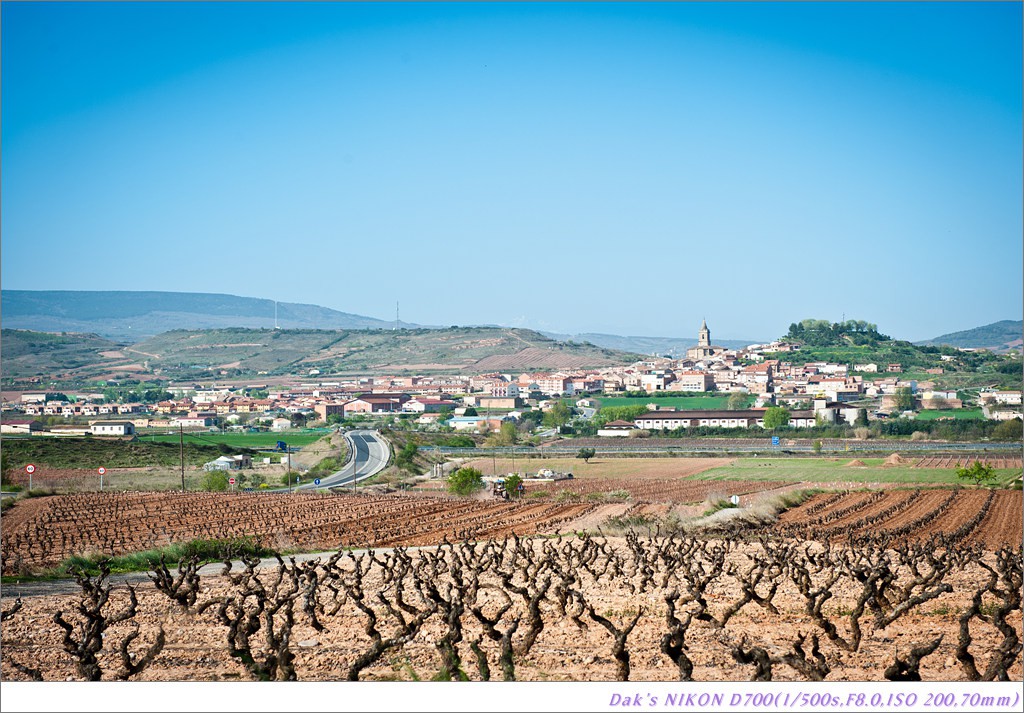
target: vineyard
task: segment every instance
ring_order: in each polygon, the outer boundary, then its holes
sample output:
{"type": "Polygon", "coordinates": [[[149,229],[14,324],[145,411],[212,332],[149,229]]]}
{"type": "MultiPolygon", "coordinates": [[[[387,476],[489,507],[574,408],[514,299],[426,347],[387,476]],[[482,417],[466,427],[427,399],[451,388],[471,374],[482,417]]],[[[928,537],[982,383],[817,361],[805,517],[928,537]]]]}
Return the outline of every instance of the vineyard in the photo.
{"type": "MultiPolygon", "coordinates": [[[[752,540],[628,534],[625,538],[594,537],[466,540],[413,551],[400,548],[337,554],[303,562],[290,560],[261,571],[255,558],[200,577],[195,559],[158,568],[141,587],[114,588],[105,574],[77,577],[80,594],[4,601],[2,677],[6,680],[298,680],[325,681],[390,680],[791,681],[814,680],[964,681],[1021,680],[1021,546],[990,551],[943,537],[885,548],[867,541],[851,549],[783,538],[752,540]]],[[[841,498],[811,513],[827,514],[841,498]]]]}
{"type": "Polygon", "coordinates": [[[539,502],[525,504],[493,500],[316,494],[228,494],[172,493],[83,493],[27,499],[3,515],[3,536],[0,551],[5,575],[53,567],[73,554],[97,554],[114,556],[157,548],[194,539],[230,539],[248,536],[269,547],[332,550],[346,546],[433,545],[445,538],[460,538],[470,530],[481,536],[500,537],[510,532],[529,533],[554,531],[560,524],[586,514],[594,505],[539,502]]]}
{"type": "Polygon", "coordinates": [[[1022,492],[1009,490],[919,489],[915,490],[882,490],[871,492],[845,492],[834,494],[821,494],[782,514],[773,529],[779,534],[811,540],[834,540],[857,543],[867,540],[890,542],[906,539],[922,541],[940,533],[966,543],[977,543],[989,549],[1021,542],[1024,537],[1022,530],[1022,492]]]}
{"type": "Polygon", "coordinates": [[[975,462],[979,461],[992,468],[999,469],[1012,469],[1021,470],[1024,465],[1020,456],[1014,457],[993,457],[989,456],[977,457],[949,456],[933,456],[918,459],[911,467],[918,468],[937,468],[952,469],[964,467],[968,467],[975,462]]]}

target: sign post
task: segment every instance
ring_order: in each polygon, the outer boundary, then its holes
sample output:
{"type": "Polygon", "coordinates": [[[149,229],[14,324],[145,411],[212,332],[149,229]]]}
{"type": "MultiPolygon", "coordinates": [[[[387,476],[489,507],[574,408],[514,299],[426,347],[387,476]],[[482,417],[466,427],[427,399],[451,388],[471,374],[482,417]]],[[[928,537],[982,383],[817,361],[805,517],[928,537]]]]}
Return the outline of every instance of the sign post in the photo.
{"type": "Polygon", "coordinates": [[[100,477],[100,490],[102,493],[103,487],[103,477],[106,471],[104,467],[100,466],[97,471],[100,477]]]}
{"type": "Polygon", "coordinates": [[[32,476],[36,469],[35,465],[30,463],[25,466],[25,470],[29,477],[29,491],[31,494],[32,488],[32,476]]]}
{"type": "Polygon", "coordinates": [[[235,484],[236,480],[234,477],[230,477],[229,479],[229,483],[232,487],[232,489],[234,489],[233,487],[235,484]]]}

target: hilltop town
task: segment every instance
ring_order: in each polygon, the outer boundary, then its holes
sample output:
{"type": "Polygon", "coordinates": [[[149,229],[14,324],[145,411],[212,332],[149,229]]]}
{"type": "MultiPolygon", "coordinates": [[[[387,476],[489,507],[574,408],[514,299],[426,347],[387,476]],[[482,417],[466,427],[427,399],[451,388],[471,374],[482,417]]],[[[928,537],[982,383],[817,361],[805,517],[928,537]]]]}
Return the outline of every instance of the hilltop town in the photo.
{"type": "MultiPolygon", "coordinates": [[[[514,423],[524,435],[560,427],[563,433],[615,437],[693,428],[752,429],[768,426],[802,428],[834,424],[865,427],[872,420],[927,414],[951,420],[968,415],[998,421],[1021,418],[1021,391],[993,386],[971,388],[942,386],[945,375],[967,371],[978,357],[977,350],[930,347],[939,366],[925,367],[892,362],[849,363],[798,359],[813,337],[799,324],[790,329],[805,340],[787,338],[734,350],[716,345],[705,320],[698,329],[697,342],[682,358],[652,356],[624,365],[558,371],[486,372],[471,374],[385,375],[332,377],[315,368],[290,384],[219,382],[159,383],[143,390],[140,386],[73,393],[22,392],[4,402],[4,433],[126,435],[148,428],[254,430],[282,431],[301,425],[355,423],[384,419],[411,429],[497,432],[504,423],[514,423]],[[674,397],[690,397],[687,409],[671,404],[674,397]],[[564,428],[575,418],[576,428],[564,428]]],[[[873,325],[850,321],[849,330],[854,336],[872,333],[873,325]]]]}

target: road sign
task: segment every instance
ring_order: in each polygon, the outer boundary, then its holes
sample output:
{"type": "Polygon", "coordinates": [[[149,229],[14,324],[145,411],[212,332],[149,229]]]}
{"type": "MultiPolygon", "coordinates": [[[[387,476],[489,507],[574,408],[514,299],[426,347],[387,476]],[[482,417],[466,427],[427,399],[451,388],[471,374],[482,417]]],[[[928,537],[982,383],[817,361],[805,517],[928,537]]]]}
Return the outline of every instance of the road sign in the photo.
{"type": "Polygon", "coordinates": [[[771,438],[771,442],[772,446],[777,446],[780,444],[780,440],[778,436],[774,436],[771,438]]]}
{"type": "Polygon", "coordinates": [[[321,482],[322,481],[318,478],[314,480],[314,484],[318,486],[319,486],[321,482]]]}
{"type": "Polygon", "coordinates": [[[740,504],[739,503],[740,499],[738,495],[732,495],[730,499],[731,504],[736,505],[740,504]]]}
{"type": "Polygon", "coordinates": [[[97,470],[98,474],[102,476],[103,475],[107,472],[106,471],[104,467],[99,467],[97,470]]]}
{"type": "Polygon", "coordinates": [[[26,464],[25,469],[26,473],[30,474],[30,475],[34,473],[36,469],[35,465],[33,464],[26,464]]]}
{"type": "Polygon", "coordinates": [[[234,485],[236,481],[237,480],[233,477],[230,477],[229,480],[229,484],[234,485]]]}

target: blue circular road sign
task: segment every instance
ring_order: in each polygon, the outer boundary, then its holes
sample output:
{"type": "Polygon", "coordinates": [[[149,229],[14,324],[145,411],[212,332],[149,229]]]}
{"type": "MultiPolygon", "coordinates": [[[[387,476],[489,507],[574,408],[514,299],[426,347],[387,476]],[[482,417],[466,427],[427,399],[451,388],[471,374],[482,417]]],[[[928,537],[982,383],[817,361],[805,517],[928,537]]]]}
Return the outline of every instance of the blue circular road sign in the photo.
{"type": "Polygon", "coordinates": [[[321,482],[319,478],[318,478],[314,480],[314,484],[316,485],[320,485],[320,481],[321,482]]]}

